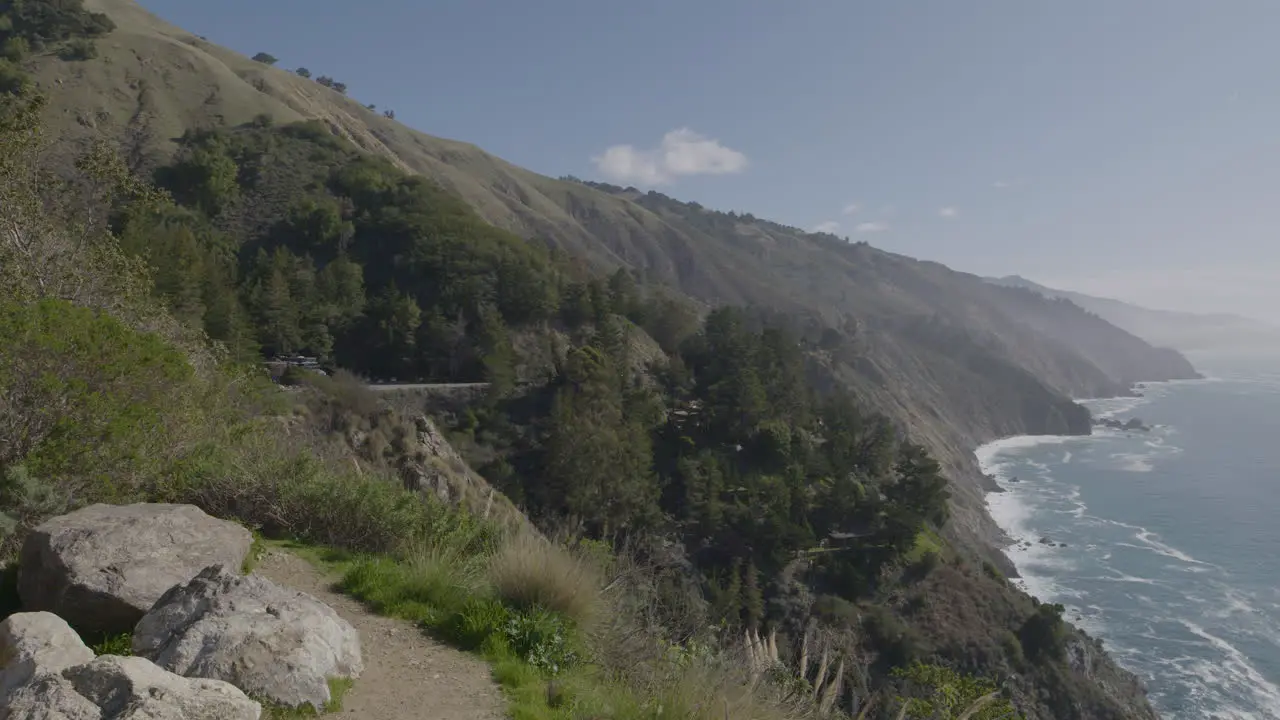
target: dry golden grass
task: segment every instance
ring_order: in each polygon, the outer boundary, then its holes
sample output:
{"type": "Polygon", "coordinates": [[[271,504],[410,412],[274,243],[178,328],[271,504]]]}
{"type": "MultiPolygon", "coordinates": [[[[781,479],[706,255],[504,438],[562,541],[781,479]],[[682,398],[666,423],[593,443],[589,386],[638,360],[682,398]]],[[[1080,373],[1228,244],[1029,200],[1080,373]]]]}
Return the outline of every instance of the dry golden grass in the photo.
{"type": "Polygon", "coordinates": [[[497,595],[506,602],[516,607],[541,607],[564,615],[581,627],[591,627],[599,618],[603,607],[600,578],[592,566],[562,548],[529,532],[519,532],[511,535],[492,559],[489,569],[489,579],[497,595]]]}

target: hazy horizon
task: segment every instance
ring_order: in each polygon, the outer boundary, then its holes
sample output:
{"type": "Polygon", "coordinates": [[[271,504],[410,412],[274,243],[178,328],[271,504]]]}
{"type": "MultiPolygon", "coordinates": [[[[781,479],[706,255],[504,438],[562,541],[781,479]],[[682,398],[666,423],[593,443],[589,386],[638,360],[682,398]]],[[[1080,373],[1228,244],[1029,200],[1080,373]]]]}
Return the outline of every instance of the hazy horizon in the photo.
{"type": "Polygon", "coordinates": [[[1280,308],[1280,245],[1271,239],[1280,212],[1271,195],[1280,182],[1280,100],[1272,72],[1280,56],[1270,30],[1280,24],[1280,4],[1255,1],[1222,6],[1186,0],[1030,5],[990,0],[880,4],[820,0],[800,5],[748,0],[620,5],[554,0],[538,4],[449,0],[426,7],[373,0],[355,6],[327,0],[201,4],[164,0],[143,2],[168,20],[247,54],[270,51],[286,69],[303,66],[346,82],[354,98],[396,111],[398,119],[428,133],[472,142],[507,160],[551,176],[568,174],[657,190],[676,197],[818,230],[982,275],[1018,274],[1048,285],[1163,309],[1256,316],[1264,308],[1280,308]]]}

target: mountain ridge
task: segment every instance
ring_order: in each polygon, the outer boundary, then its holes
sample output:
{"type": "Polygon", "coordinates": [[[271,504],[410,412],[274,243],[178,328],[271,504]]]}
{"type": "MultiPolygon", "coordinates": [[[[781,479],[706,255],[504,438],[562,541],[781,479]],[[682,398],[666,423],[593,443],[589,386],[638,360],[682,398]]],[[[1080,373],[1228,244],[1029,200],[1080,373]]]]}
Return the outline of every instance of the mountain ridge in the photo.
{"type": "Polygon", "coordinates": [[[1280,327],[1252,318],[1229,313],[1194,313],[1151,308],[1115,299],[1048,287],[1017,275],[1011,275],[998,278],[984,278],[987,282],[1001,286],[1026,289],[1048,297],[1065,299],[1117,326],[1155,345],[1173,348],[1184,352],[1219,349],[1226,347],[1246,347],[1259,343],[1280,344],[1280,327]]]}

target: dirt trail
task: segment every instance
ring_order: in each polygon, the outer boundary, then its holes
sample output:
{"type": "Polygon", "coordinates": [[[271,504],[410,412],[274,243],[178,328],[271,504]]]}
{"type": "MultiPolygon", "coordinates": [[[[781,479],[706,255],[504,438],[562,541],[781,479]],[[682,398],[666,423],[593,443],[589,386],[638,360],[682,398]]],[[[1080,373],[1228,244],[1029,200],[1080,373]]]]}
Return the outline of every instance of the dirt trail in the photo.
{"type": "Polygon", "coordinates": [[[264,556],[254,571],[277,583],[311,594],[328,604],[357,629],[361,638],[365,669],[343,700],[343,710],[334,717],[380,720],[497,720],[504,717],[505,704],[500,690],[492,680],[489,666],[479,659],[435,642],[409,623],[372,614],[356,601],[331,589],[332,579],[307,561],[287,552],[273,549],[264,556]]]}

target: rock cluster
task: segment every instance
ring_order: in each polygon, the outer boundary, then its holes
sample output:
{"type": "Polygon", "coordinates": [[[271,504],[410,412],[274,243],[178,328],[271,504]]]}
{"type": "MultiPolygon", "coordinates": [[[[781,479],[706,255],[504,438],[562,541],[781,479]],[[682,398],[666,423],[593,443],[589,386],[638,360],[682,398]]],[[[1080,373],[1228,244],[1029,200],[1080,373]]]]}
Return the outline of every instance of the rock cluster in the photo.
{"type": "Polygon", "coordinates": [[[126,506],[94,505],[47,522],[30,533],[21,552],[18,583],[24,611],[0,622],[0,720],[24,718],[119,720],[236,720],[261,717],[263,702],[290,707],[309,705],[320,711],[331,701],[330,680],[356,678],[363,669],[359,634],[331,608],[311,596],[239,571],[250,549],[252,534],[234,523],[218,520],[188,505],[138,504],[126,506]],[[95,656],[75,630],[97,635],[131,633],[134,657],[95,656]]]}
{"type": "Polygon", "coordinates": [[[0,624],[0,720],[35,718],[78,720],[118,719],[123,720],[258,720],[263,707],[230,683],[212,679],[190,679],[165,671],[141,657],[96,656],[64,620],[46,611],[14,614],[0,624]]]}

